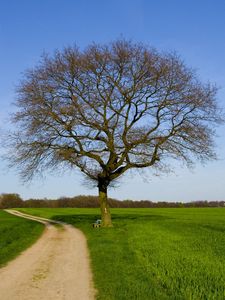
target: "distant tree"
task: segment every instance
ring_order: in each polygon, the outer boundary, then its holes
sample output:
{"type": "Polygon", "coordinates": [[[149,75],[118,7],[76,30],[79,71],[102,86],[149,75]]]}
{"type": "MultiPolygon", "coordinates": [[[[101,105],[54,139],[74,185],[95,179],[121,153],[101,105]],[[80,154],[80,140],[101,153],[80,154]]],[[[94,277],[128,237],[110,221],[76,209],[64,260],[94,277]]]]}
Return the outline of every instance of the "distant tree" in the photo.
{"type": "Polygon", "coordinates": [[[4,209],[9,208],[14,208],[23,207],[23,203],[24,203],[20,196],[17,194],[1,194],[0,197],[0,208],[4,209]]]}
{"type": "Polygon", "coordinates": [[[82,173],[95,182],[98,187],[103,226],[112,226],[107,194],[108,187],[125,172],[132,169],[151,168],[162,170],[171,158],[181,160],[189,164],[196,158],[204,161],[215,157],[213,150],[213,128],[221,119],[215,100],[216,88],[209,84],[202,84],[197,78],[194,71],[186,67],[177,55],[160,53],[155,50],[141,44],[137,44],[124,40],[118,40],[108,45],[92,45],[82,52],[76,47],[68,47],[61,52],[57,51],[52,57],[44,56],[40,64],[26,73],[18,89],[17,106],[18,110],[13,119],[18,129],[16,133],[10,137],[13,147],[12,162],[18,167],[24,179],[30,179],[37,173],[49,168],[54,169],[58,166],[79,168],[82,173]]]}

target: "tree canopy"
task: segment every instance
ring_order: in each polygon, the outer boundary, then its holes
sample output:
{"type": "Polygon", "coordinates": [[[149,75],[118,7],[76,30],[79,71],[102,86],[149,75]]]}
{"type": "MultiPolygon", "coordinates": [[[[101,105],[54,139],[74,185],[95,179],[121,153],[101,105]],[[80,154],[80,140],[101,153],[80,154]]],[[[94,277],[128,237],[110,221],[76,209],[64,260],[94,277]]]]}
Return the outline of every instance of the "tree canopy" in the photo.
{"type": "Polygon", "coordinates": [[[199,81],[194,71],[186,66],[180,58],[174,53],[161,53],[144,45],[124,40],[118,40],[107,45],[101,45],[93,44],[82,51],[76,47],[69,47],[61,51],[56,51],[53,56],[44,56],[39,65],[27,71],[18,88],[16,105],[18,110],[13,119],[16,124],[18,131],[10,138],[14,148],[13,162],[20,168],[22,177],[26,179],[48,168],[54,168],[59,165],[76,167],[90,179],[96,182],[100,193],[103,224],[111,224],[109,209],[107,205],[107,186],[128,170],[150,167],[161,169],[165,166],[170,158],[182,160],[188,164],[192,163],[197,159],[204,161],[215,157],[213,144],[214,126],[221,121],[221,115],[216,102],[216,87],[209,83],[205,84],[199,81]]]}

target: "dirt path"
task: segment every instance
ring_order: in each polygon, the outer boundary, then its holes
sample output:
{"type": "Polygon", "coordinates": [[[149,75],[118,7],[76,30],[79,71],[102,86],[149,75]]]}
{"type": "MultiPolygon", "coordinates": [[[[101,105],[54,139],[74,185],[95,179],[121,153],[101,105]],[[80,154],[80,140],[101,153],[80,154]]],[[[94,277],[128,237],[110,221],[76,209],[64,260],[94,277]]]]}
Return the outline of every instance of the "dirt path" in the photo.
{"type": "Polygon", "coordinates": [[[16,211],[10,210],[9,212],[19,216],[35,220],[46,225],[46,229],[41,237],[35,244],[25,251],[18,257],[6,266],[0,269],[0,299],[4,300],[89,300],[94,299],[95,292],[93,287],[92,276],[90,268],[88,252],[85,238],[82,232],[68,224],[60,223],[63,225],[57,227],[50,224],[53,221],[37,217],[30,216],[16,211]]]}

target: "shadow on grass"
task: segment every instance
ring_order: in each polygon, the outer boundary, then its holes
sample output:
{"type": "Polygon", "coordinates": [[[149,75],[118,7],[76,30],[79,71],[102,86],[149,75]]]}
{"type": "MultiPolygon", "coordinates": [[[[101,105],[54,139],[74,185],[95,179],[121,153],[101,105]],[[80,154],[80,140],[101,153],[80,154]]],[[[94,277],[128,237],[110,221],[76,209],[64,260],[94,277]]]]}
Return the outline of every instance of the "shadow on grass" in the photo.
{"type": "MultiPolygon", "coordinates": [[[[162,221],[171,219],[175,219],[174,218],[166,216],[156,215],[148,215],[128,214],[120,214],[116,215],[112,215],[112,219],[114,223],[120,223],[124,221],[128,222],[132,222],[136,221],[137,223],[145,221],[150,221],[148,222],[155,221],[162,221]]],[[[78,214],[76,215],[56,215],[51,219],[55,220],[60,221],[71,224],[81,224],[79,223],[86,224],[91,224],[101,217],[97,214],[90,214],[92,215],[86,214],[78,214]]]]}
{"type": "Polygon", "coordinates": [[[200,224],[201,228],[206,229],[210,231],[214,231],[218,232],[225,233],[225,226],[221,226],[211,225],[205,224],[207,225],[201,225],[200,224]]]}

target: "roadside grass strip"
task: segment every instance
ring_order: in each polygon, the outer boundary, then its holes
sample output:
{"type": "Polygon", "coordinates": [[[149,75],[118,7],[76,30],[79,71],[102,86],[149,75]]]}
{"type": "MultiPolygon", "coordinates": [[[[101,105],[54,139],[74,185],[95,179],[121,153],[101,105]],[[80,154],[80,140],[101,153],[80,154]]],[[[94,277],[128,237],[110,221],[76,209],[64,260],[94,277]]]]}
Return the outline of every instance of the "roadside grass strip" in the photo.
{"type": "Polygon", "coordinates": [[[36,222],[21,218],[21,217],[14,216],[0,209],[0,267],[4,266],[8,262],[17,256],[23,251],[33,244],[41,235],[45,227],[44,225],[36,222]]]}

